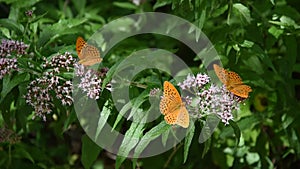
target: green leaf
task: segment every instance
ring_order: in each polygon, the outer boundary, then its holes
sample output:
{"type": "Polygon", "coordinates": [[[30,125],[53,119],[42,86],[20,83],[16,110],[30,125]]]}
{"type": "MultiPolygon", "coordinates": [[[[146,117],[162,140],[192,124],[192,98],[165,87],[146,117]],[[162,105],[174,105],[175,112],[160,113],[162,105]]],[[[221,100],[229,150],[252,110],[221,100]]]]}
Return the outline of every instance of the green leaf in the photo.
{"type": "Polygon", "coordinates": [[[162,7],[168,5],[172,3],[172,0],[157,0],[155,4],[153,6],[153,10],[155,10],[160,7],[162,7]]]}
{"type": "MultiPolygon", "coordinates": [[[[125,104],[122,108],[118,114],[117,118],[116,119],[112,128],[113,131],[115,128],[123,117],[124,117],[127,111],[132,107],[132,103],[130,102],[129,102],[125,104]]],[[[134,97],[133,101],[135,99],[134,97]]]]}
{"type": "Polygon", "coordinates": [[[282,16],[280,17],[280,21],[284,26],[288,27],[292,27],[296,29],[300,28],[300,26],[296,24],[296,22],[292,19],[290,17],[284,16],[282,16]]]}
{"type": "Polygon", "coordinates": [[[107,100],[104,105],[99,117],[98,123],[95,136],[95,140],[98,140],[98,137],[105,124],[107,124],[107,120],[111,112],[111,108],[109,107],[110,103],[110,100],[107,100]]]}
{"type": "Polygon", "coordinates": [[[18,146],[14,152],[12,153],[18,156],[29,160],[30,162],[35,163],[34,157],[31,155],[32,154],[28,152],[28,148],[27,150],[21,146],[18,146]]]}
{"type": "Polygon", "coordinates": [[[15,21],[10,19],[0,19],[0,27],[4,27],[10,30],[12,30],[16,32],[16,33],[20,35],[24,32],[24,28],[23,25],[22,25],[15,21]]]}
{"type": "Polygon", "coordinates": [[[89,169],[97,158],[100,152],[101,152],[101,148],[96,144],[86,135],[85,134],[82,138],[82,146],[81,161],[85,169],[89,169]]]}
{"type": "MultiPolygon", "coordinates": [[[[239,127],[242,131],[248,129],[250,130],[255,126],[260,123],[260,121],[257,116],[248,116],[238,121],[238,122],[239,127]]],[[[233,133],[233,132],[232,128],[224,128],[221,134],[220,133],[220,138],[225,139],[227,137],[232,135],[233,133]]]]}
{"type": "Polygon", "coordinates": [[[196,21],[198,28],[199,29],[195,29],[196,35],[195,39],[197,40],[195,41],[198,41],[200,37],[202,30],[204,24],[206,19],[206,10],[203,10],[201,13],[201,14],[200,18],[196,21]]]}
{"type": "Polygon", "coordinates": [[[244,40],[242,44],[239,45],[246,48],[251,48],[254,44],[254,42],[246,40],[244,40]]]}
{"type": "Polygon", "coordinates": [[[78,29],[74,27],[81,25],[88,20],[86,19],[85,18],[80,20],[76,19],[60,20],[56,23],[43,29],[43,30],[41,33],[37,42],[37,48],[39,48],[47,46],[51,43],[53,42],[59,37],[63,35],[72,35],[78,33],[78,29]]]}
{"type": "Polygon", "coordinates": [[[299,137],[298,133],[295,129],[294,127],[293,129],[291,129],[289,130],[291,138],[290,136],[289,141],[292,146],[295,150],[298,156],[299,154],[300,156],[300,148],[299,137]]]}
{"type": "MultiPolygon", "coordinates": [[[[16,119],[16,124],[17,130],[15,131],[19,131],[19,129],[23,129],[24,132],[27,132],[28,128],[27,124],[28,122],[28,112],[29,114],[32,110],[31,107],[27,104],[26,103],[24,96],[27,92],[27,83],[23,83],[19,85],[18,84],[19,95],[17,101],[16,107],[17,109],[15,117],[16,119]]],[[[1,120],[0,122],[1,124],[1,120]]]]}
{"type": "Polygon", "coordinates": [[[132,110],[129,115],[127,119],[131,118],[136,112],[139,107],[146,101],[149,95],[149,90],[145,90],[137,97],[136,98],[133,103],[132,110]]]}
{"type": "Polygon", "coordinates": [[[216,10],[212,12],[214,13],[210,14],[213,16],[211,17],[217,17],[225,13],[228,9],[228,4],[225,5],[216,9],[214,9],[216,10]]]}
{"type": "Polygon", "coordinates": [[[20,10],[20,9],[16,7],[12,7],[14,6],[14,3],[10,9],[8,19],[15,20],[13,21],[18,21],[19,20],[20,10]]]}
{"type": "Polygon", "coordinates": [[[3,79],[3,87],[1,92],[1,96],[0,103],[1,103],[8,93],[15,87],[21,83],[24,83],[25,81],[29,80],[29,74],[27,73],[21,73],[23,74],[19,74],[13,77],[12,78],[14,79],[10,79],[10,76],[5,76],[3,79]]]}
{"type": "Polygon", "coordinates": [[[81,14],[83,14],[84,10],[85,12],[86,0],[72,0],[73,3],[77,11],[81,14]]]}
{"type": "Polygon", "coordinates": [[[167,132],[162,133],[162,143],[165,147],[170,133],[170,130],[165,131],[167,132]]]}
{"type": "Polygon", "coordinates": [[[235,51],[240,52],[240,47],[236,44],[232,46],[234,50],[237,50],[235,51]]]}
{"type": "Polygon", "coordinates": [[[188,129],[188,133],[186,137],[185,136],[184,151],[184,159],[183,163],[185,163],[187,159],[190,146],[195,132],[195,126],[194,124],[190,124],[190,127],[188,129]]]}
{"type": "MultiPolygon", "coordinates": [[[[49,19],[45,18],[45,15],[49,13],[47,12],[44,13],[40,15],[35,16],[37,17],[32,18],[32,20],[30,20],[31,25],[32,24],[36,24],[36,28],[38,25],[39,24],[43,24],[43,22],[51,21],[49,19]]],[[[33,32],[36,33],[36,31],[33,32]]]]}
{"type": "Polygon", "coordinates": [[[29,160],[34,164],[36,164],[36,162],[44,161],[45,162],[50,162],[49,158],[51,157],[47,156],[49,155],[49,151],[48,150],[46,155],[46,152],[40,149],[42,148],[34,146],[33,146],[29,144],[21,143],[19,144],[15,144],[14,147],[15,150],[12,153],[12,155],[13,159],[17,158],[21,159],[25,159],[24,158],[29,160]]]}
{"type": "Polygon", "coordinates": [[[260,159],[259,154],[257,153],[248,152],[246,155],[246,160],[249,165],[251,165],[259,161],[260,159]]]}
{"type": "Polygon", "coordinates": [[[260,75],[264,73],[264,66],[256,55],[253,55],[251,56],[246,59],[242,60],[246,65],[253,65],[248,67],[250,68],[250,69],[258,74],[260,74],[260,75]]]}
{"type": "Polygon", "coordinates": [[[218,124],[219,124],[220,120],[216,115],[208,115],[200,134],[199,139],[199,143],[203,143],[204,142],[211,137],[211,136],[218,124]]]}
{"type": "Polygon", "coordinates": [[[281,34],[283,34],[284,31],[280,29],[278,29],[274,26],[272,26],[272,27],[268,29],[268,32],[272,35],[277,39],[279,38],[281,34]]]}
{"type": "Polygon", "coordinates": [[[204,149],[202,153],[202,159],[209,150],[211,145],[211,138],[208,139],[208,140],[204,142],[204,149]]]}
{"type": "Polygon", "coordinates": [[[283,114],[281,118],[281,123],[283,124],[281,124],[284,129],[286,129],[293,123],[295,119],[293,117],[286,115],[288,114],[283,114]]]}
{"type": "Polygon", "coordinates": [[[52,27],[47,27],[41,31],[40,36],[37,42],[37,48],[39,48],[45,46],[45,45],[56,33],[54,28],[52,27]]]}
{"type": "Polygon", "coordinates": [[[134,9],[133,10],[137,9],[137,6],[132,3],[128,2],[113,2],[113,6],[114,5],[121,8],[128,9],[132,9],[130,10],[134,9]]]}
{"type": "Polygon", "coordinates": [[[22,1],[22,3],[19,2],[21,1],[15,1],[17,2],[13,4],[13,8],[30,8],[31,7],[40,1],[41,0],[25,0],[27,1],[22,1]]]}
{"type": "Polygon", "coordinates": [[[234,5],[233,3],[233,8],[237,10],[237,12],[238,10],[240,14],[245,18],[248,23],[250,23],[252,19],[250,15],[250,11],[247,7],[240,3],[235,3],[234,5]]]}
{"type": "Polygon", "coordinates": [[[62,129],[63,132],[67,131],[69,126],[75,121],[76,121],[77,118],[76,113],[74,109],[72,109],[72,110],[67,118],[64,123],[63,130],[62,129]]]}
{"type": "Polygon", "coordinates": [[[263,63],[269,67],[275,72],[277,72],[272,62],[272,61],[268,55],[266,54],[265,53],[263,49],[257,45],[254,45],[252,49],[253,49],[256,54],[257,52],[257,56],[261,59],[263,63]]]}
{"type": "MultiPolygon", "coordinates": [[[[118,169],[124,161],[128,155],[131,150],[137,145],[140,139],[143,134],[145,123],[139,123],[144,120],[142,119],[148,118],[145,116],[138,116],[140,117],[134,116],[137,117],[131,125],[129,129],[125,134],[124,138],[118,152],[118,155],[116,161],[116,169],[118,169]],[[136,121],[138,122],[135,122],[136,121]]],[[[141,113],[140,113],[141,115],[143,114],[141,113]]]]}
{"type": "Polygon", "coordinates": [[[110,82],[112,78],[115,73],[115,72],[119,65],[122,61],[121,59],[120,61],[119,61],[112,66],[107,73],[105,79],[103,79],[103,82],[101,88],[102,88],[104,89],[109,82],[110,82]]]}
{"type": "Polygon", "coordinates": [[[162,122],[153,128],[144,135],[136,147],[135,150],[134,154],[134,158],[138,158],[138,157],[150,142],[158,137],[168,130],[171,126],[166,123],[164,122],[166,121],[162,121],[162,122]]]}
{"type": "Polygon", "coordinates": [[[230,121],[229,123],[232,128],[233,128],[236,138],[237,141],[236,146],[240,145],[239,144],[240,139],[241,135],[241,131],[239,127],[236,122],[235,122],[231,120],[230,121]]]}
{"type": "Polygon", "coordinates": [[[10,4],[15,2],[19,0],[0,0],[0,2],[5,2],[6,4],[10,4]]]}

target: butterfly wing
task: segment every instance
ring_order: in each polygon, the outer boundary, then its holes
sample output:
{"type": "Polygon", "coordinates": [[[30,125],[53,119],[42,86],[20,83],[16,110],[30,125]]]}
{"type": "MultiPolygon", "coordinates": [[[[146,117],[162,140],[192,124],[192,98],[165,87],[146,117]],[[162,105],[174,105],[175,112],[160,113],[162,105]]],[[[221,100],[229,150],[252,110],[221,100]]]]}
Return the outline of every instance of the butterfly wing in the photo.
{"type": "Polygon", "coordinates": [[[84,59],[82,59],[78,62],[81,64],[82,64],[86,66],[90,66],[96,64],[96,63],[100,63],[102,60],[101,56],[100,58],[100,53],[98,49],[94,46],[87,44],[82,48],[81,53],[81,55],[84,56],[84,59]]]}
{"type": "Polygon", "coordinates": [[[166,81],[164,83],[164,92],[163,97],[160,103],[160,110],[163,115],[165,115],[164,120],[169,124],[177,124],[185,128],[187,128],[189,124],[189,115],[187,110],[181,99],[181,98],[177,90],[170,82],[166,81]]]}
{"type": "Polygon", "coordinates": [[[244,98],[248,98],[249,92],[253,91],[252,90],[250,86],[244,84],[241,78],[237,73],[232,71],[228,71],[227,73],[228,77],[228,82],[229,82],[226,87],[227,87],[228,90],[235,95],[244,98]]]}
{"type": "Polygon", "coordinates": [[[187,110],[184,104],[182,104],[179,110],[178,119],[177,117],[176,124],[182,126],[183,128],[187,128],[189,125],[189,115],[187,110]]]}
{"type": "Polygon", "coordinates": [[[80,59],[84,59],[84,57],[81,53],[82,50],[84,46],[86,46],[87,43],[86,43],[82,37],[78,37],[76,41],[76,51],[79,58],[80,59]]]}
{"type": "Polygon", "coordinates": [[[176,124],[178,116],[179,116],[180,110],[181,109],[177,109],[175,110],[171,113],[169,113],[164,116],[164,120],[165,120],[167,124],[176,124]]]}
{"type": "Polygon", "coordinates": [[[222,83],[226,85],[228,83],[228,79],[227,72],[224,68],[221,67],[216,64],[213,64],[214,70],[217,76],[222,83]]]}
{"type": "Polygon", "coordinates": [[[248,98],[248,95],[252,90],[250,86],[244,84],[241,78],[236,72],[225,70],[225,69],[218,66],[219,65],[213,64],[215,72],[219,79],[226,87],[230,92],[237,96],[244,98],[248,98]]]}
{"type": "Polygon", "coordinates": [[[227,73],[226,77],[227,75],[228,84],[232,85],[243,84],[241,77],[235,72],[231,71],[227,71],[226,73],[227,73]]]}
{"type": "Polygon", "coordinates": [[[82,37],[78,37],[76,43],[76,49],[78,56],[80,60],[79,63],[85,66],[89,66],[93,65],[102,61],[102,58],[100,57],[100,53],[98,49],[95,46],[87,44],[83,39],[82,37]]]}
{"type": "Polygon", "coordinates": [[[249,94],[249,92],[253,91],[252,90],[250,86],[246,85],[242,84],[244,85],[238,85],[231,87],[233,88],[228,89],[230,92],[237,96],[244,98],[248,98],[249,94]]]}
{"type": "Polygon", "coordinates": [[[189,115],[187,110],[184,104],[183,104],[178,108],[173,111],[173,112],[166,114],[164,118],[167,123],[170,124],[176,124],[183,127],[183,128],[187,128],[189,125],[189,115]]]}
{"type": "Polygon", "coordinates": [[[84,59],[79,61],[79,63],[85,66],[91,66],[98,63],[101,63],[102,59],[103,58],[97,57],[99,58],[90,58],[84,59]]]}
{"type": "Polygon", "coordinates": [[[163,115],[165,115],[174,111],[179,108],[182,103],[181,97],[180,96],[177,90],[170,82],[166,81],[164,83],[164,89],[163,98],[161,99],[160,106],[160,110],[163,115]]]}

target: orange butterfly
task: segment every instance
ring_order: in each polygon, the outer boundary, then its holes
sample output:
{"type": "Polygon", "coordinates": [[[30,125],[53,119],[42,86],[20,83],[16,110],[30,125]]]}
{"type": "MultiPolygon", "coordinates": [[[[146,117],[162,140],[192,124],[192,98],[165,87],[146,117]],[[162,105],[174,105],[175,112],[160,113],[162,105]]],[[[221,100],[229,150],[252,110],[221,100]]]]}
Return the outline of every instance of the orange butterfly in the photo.
{"type": "Polygon", "coordinates": [[[102,61],[102,58],[100,57],[100,53],[98,49],[94,46],[87,44],[82,37],[78,37],[76,43],[76,49],[78,56],[80,60],[79,63],[85,66],[89,66],[93,65],[102,61]]]}
{"type": "Polygon", "coordinates": [[[165,121],[169,124],[176,124],[183,127],[183,128],[187,128],[189,125],[189,114],[186,108],[184,103],[183,103],[179,94],[175,87],[170,83],[171,82],[166,81],[164,83],[164,90],[163,97],[160,102],[160,110],[163,115],[165,115],[164,117],[165,121]]]}
{"type": "Polygon", "coordinates": [[[226,86],[227,90],[228,90],[235,95],[244,98],[248,98],[248,95],[252,90],[250,86],[244,84],[242,81],[241,77],[236,73],[232,71],[225,70],[225,69],[215,64],[213,65],[214,69],[214,70],[220,81],[226,86]]]}

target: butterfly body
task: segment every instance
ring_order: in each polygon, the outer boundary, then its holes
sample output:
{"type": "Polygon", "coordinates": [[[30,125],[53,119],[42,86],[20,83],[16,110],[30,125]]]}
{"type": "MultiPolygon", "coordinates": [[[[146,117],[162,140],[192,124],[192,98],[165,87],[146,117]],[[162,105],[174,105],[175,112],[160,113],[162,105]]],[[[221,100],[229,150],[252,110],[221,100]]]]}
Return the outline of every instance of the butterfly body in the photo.
{"type": "Polygon", "coordinates": [[[228,90],[235,95],[244,98],[248,98],[249,94],[252,90],[250,86],[244,84],[242,81],[241,77],[236,73],[232,71],[225,70],[225,69],[215,64],[213,65],[214,69],[214,70],[220,81],[226,86],[227,90],[228,90]]]}
{"type": "Polygon", "coordinates": [[[187,128],[189,125],[189,115],[184,103],[183,103],[179,94],[177,90],[170,82],[166,81],[164,83],[164,92],[163,97],[160,102],[160,110],[161,112],[164,116],[165,121],[169,124],[176,124],[185,128],[187,128]]]}
{"type": "Polygon", "coordinates": [[[102,58],[100,57],[100,53],[98,49],[94,46],[87,44],[82,37],[78,37],[76,43],[76,49],[78,56],[80,60],[79,63],[85,66],[89,66],[93,65],[102,61],[102,58]]]}

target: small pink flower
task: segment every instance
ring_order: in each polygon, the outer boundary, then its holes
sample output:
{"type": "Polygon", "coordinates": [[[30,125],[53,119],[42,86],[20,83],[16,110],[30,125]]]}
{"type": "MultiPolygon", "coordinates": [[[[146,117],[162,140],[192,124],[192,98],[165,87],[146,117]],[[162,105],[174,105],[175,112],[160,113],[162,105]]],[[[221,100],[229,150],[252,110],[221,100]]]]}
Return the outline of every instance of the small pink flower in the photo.
{"type": "Polygon", "coordinates": [[[66,105],[70,106],[73,102],[72,95],[72,91],[73,85],[71,81],[65,81],[57,75],[61,72],[69,71],[72,66],[73,66],[74,62],[72,55],[67,52],[62,55],[60,54],[55,56],[48,62],[45,58],[45,62],[42,67],[47,70],[42,77],[36,79],[29,83],[27,87],[27,94],[25,95],[26,103],[30,105],[34,108],[35,112],[34,117],[41,117],[46,122],[46,114],[51,113],[54,106],[53,102],[54,96],[61,101],[62,105],[66,105]],[[50,94],[54,92],[54,95],[50,94]]]}
{"type": "MultiPolygon", "coordinates": [[[[79,88],[84,92],[86,92],[87,96],[92,99],[96,99],[95,100],[99,99],[100,95],[102,91],[102,79],[105,77],[108,70],[108,68],[103,68],[98,71],[91,69],[89,69],[84,66],[80,64],[75,64],[75,75],[78,77],[80,77],[80,83],[78,84],[78,88],[79,88]]],[[[109,83],[106,85],[106,89],[111,90],[111,84],[109,83]]]]}
{"type": "MultiPolygon", "coordinates": [[[[189,96],[185,97],[187,105],[192,106],[188,103],[191,103],[193,99],[197,102],[196,107],[190,107],[194,110],[198,111],[198,117],[201,117],[206,114],[216,114],[221,120],[225,125],[229,124],[229,121],[233,119],[232,111],[239,109],[239,100],[230,92],[223,86],[219,86],[210,83],[210,77],[205,74],[197,74],[195,78],[195,76],[189,74],[183,82],[178,84],[184,92],[184,90],[191,92],[194,92],[194,96],[189,96]]],[[[197,111],[196,114],[197,116],[197,111]]]]}

